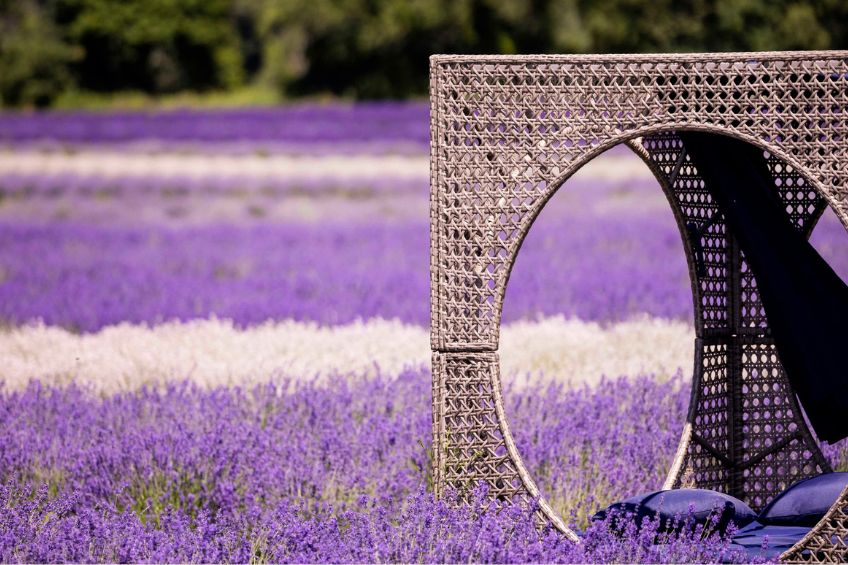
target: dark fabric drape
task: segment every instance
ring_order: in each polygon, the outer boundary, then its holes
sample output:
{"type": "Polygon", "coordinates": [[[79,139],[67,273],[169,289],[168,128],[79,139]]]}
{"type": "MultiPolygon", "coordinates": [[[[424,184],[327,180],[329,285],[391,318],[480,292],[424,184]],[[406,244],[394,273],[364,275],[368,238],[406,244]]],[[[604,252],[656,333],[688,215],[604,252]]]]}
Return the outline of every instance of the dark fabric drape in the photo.
{"type": "Polygon", "coordinates": [[[728,137],[698,132],[680,132],[685,148],[725,217],[729,229],[735,236],[755,277],[774,341],[789,380],[797,394],[818,437],[831,443],[848,436],[848,287],[793,225],[774,187],[762,151],[751,145],[728,137]]]}

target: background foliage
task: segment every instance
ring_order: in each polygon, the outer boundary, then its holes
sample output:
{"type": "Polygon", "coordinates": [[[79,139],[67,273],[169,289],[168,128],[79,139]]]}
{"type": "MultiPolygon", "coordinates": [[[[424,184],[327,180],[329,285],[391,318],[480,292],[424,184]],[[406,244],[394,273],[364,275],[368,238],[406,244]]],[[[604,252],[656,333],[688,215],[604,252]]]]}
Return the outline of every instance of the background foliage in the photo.
{"type": "Polygon", "coordinates": [[[717,51],[845,48],[848,44],[848,2],[837,0],[463,0],[0,0],[0,100],[4,106],[46,106],[71,93],[137,92],[155,97],[184,92],[213,93],[263,89],[281,97],[328,94],[359,98],[408,97],[426,93],[428,55],[436,52],[485,53],[717,51]]]}

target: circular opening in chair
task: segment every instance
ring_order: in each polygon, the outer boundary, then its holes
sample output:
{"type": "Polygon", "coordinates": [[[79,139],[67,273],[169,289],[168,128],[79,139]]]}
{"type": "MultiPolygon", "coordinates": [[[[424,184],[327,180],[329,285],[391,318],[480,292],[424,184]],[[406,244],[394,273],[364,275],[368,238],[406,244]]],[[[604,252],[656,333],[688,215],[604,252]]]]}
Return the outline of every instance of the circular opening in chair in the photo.
{"type": "Polygon", "coordinates": [[[516,259],[506,290],[500,339],[500,354],[506,411],[518,449],[534,480],[555,511],[584,528],[590,515],[608,504],[663,481],[673,458],[690,393],[681,371],[691,378],[693,351],[692,293],[684,247],[673,215],[659,182],[646,164],[626,146],[620,144],[588,162],[570,178],[547,203],[529,231],[516,259]]]}
{"type": "MultiPolygon", "coordinates": [[[[669,191],[666,198],[650,168],[620,145],[584,165],[546,205],[525,237],[506,288],[500,342],[501,369],[507,415],[517,447],[538,487],[556,512],[580,527],[594,510],[641,491],[659,488],[674,458],[690,399],[689,382],[693,369],[693,321],[701,325],[701,335],[727,321],[718,310],[738,309],[737,330],[755,334],[767,325],[755,281],[742,254],[736,304],[721,303],[719,280],[710,281],[721,234],[704,221],[697,236],[681,232],[680,213],[691,219],[710,206],[710,198],[692,190],[669,191]],[[695,320],[692,315],[693,290],[697,301],[695,320]],[[662,378],[631,378],[652,373],[662,378]],[[669,200],[680,208],[672,215],[669,200]],[[681,368],[684,376],[671,377],[681,368]]],[[[753,343],[740,346],[743,429],[737,449],[744,449],[748,460],[762,455],[762,464],[749,464],[735,488],[748,492],[753,506],[762,507],[790,478],[822,472],[823,464],[788,465],[783,462],[799,454],[810,462],[817,455],[803,446],[805,432],[796,425],[800,408],[779,381],[776,357],[768,346],[753,343]],[[786,442],[795,449],[768,451],[785,431],[799,436],[786,442]],[[787,404],[781,407],[755,406],[756,402],[787,404]]],[[[809,181],[779,159],[765,154],[787,212],[799,229],[808,230],[823,217],[810,242],[844,281],[848,272],[848,233],[809,181]]],[[[727,382],[717,375],[728,371],[726,354],[720,351],[711,358],[696,342],[695,369],[700,375],[699,420],[691,423],[713,434],[716,429],[705,420],[726,418],[727,382]]],[[[702,487],[711,472],[716,483],[726,482],[726,470],[705,468],[702,460],[697,470],[702,487]]],[[[664,156],[661,147],[654,147],[654,163],[679,159],[672,146],[664,156]]],[[[691,183],[685,160],[675,182],[691,183]]],[[[646,142],[665,143],[662,133],[646,142]]],[[[726,438],[713,437],[719,448],[726,438]]]]}

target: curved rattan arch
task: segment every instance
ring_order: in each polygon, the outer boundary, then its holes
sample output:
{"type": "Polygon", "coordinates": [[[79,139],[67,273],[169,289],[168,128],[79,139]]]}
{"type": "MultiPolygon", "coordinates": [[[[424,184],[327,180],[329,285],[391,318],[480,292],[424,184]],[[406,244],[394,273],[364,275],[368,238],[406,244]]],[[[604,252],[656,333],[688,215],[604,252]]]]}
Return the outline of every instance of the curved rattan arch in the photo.
{"type": "MultiPolygon", "coordinates": [[[[669,201],[679,228],[681,227],[681,219],[678,209],[674,204],[664,173],[660,170],[641,146],[640,139],[655,134],[669,133],[681,131],[703,131],[709,133],[723,135],[744,141],[761,149],[772,152],[778,160],[793,167],[831,207],[838,215],[838,211],[819,182],[812,176],[791,156],[783,154],[779,148],[771,148],[760,140],[722,127],[707,127],[699,124],[671,123],[641,130],[637,133],[622,134],[604,142],[569,165],[567,171],[549,183],[550,189],[545,193],[538,206],[528,213],[526,222],[517,236],[512,260],[507,266],[506,274],[500,280],[496,302],[496,309],[499,322],[494,334],[499,343],[500,314],[502,313],[507,287],[516,258],[529,232],[539,215],[548,203],[564,186],[566,182],[588,163],[605,152],[619,145],[626,145],[645,163],[656,179],[669,201]]],[[[688,265],[692,274],[692,258],[688,240],[684,236],[683,240],[688,265]]],[[[848,214],[838,217],[848,231],[848,214]]],[[[824,208],[820,208],[810,226],[810,232],[824,208]]],[[[697,296],[694,278],[690,277],[693,285],[693,299],[697,296]]],[[[696,305],[694,313],[697,317],[698,310],[696,305]]]]}
{"type": "MultiPolygon", "coordinates": [[[[848,52],[611,56],[435,56],[431,60],[431,233],[434,471],[437,494],[447,486],[462,491],[484,480],[496,499],[538,500],[539,493],[514,444],[501,399],[498,352],[498,331],[505,287],[520,244],[544,204],[581,165],[613,145],[629,141],[659,179],[680,227],[692,279],[696,314],[695,365],[689,419],[666,486],[698,486],[730,492],[759,508],[791,481],[828,470],[785,376],[769,333],[766,314],[752,289],[757,285],[739,249],[705,190],[675,130],[694,129],[734,136],[767,150],[770,172],[797,228],[807,235],[828,203],[848,228],[848,160],[844,137],[848,132],[848,52]],[[755,405],[766,395],[782,407],[765,415],[755,405]],[[776,432],[762,433],[765,419],[776,432]]],[[[846,559],[848,492],[807,538],[783,556],[792,560],[846,559]]],[[[576,539],[543,499],[539,515],[576,539]]]]}

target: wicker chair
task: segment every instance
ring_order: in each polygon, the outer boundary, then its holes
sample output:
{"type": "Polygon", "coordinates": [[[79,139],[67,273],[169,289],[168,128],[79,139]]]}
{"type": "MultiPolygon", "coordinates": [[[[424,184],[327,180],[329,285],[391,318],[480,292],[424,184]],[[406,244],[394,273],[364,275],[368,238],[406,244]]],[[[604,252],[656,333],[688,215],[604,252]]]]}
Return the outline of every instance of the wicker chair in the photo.
{"type": "MultiPolygon", "coordinates": [[[[500,320],[505,287],[523,239],[548,199],[584,164],[613,145],[625,143],[646,162],[662,186],[680,228],[689,266],[695,307],[696,337],[692,399],[687,423],[664,488],[694,487],[718,490],[736,496],[758,511],[792,482],[831,470],[808,426],[784,372],[768,328],[767,314],[754,291],[757,284],[737,243],[692,164],[677,131],[700,130],[738,138],[764,149],[775,186],[798,230],[808,235],[828,205],[848,229],[848,51],[726,54],[570,56],[432,56],[431,61],[431,269],[434,462],[437,495],[449,487],[462,492],[484,480],[497,500],[539,500],[540,516],[577,541],[540,494],[513,441],[501,398],[498,350],[500,320]]],[[[848,488],[825,517],[802,541],[781,556],[785,562],[848,561],[848,488]]]]}

